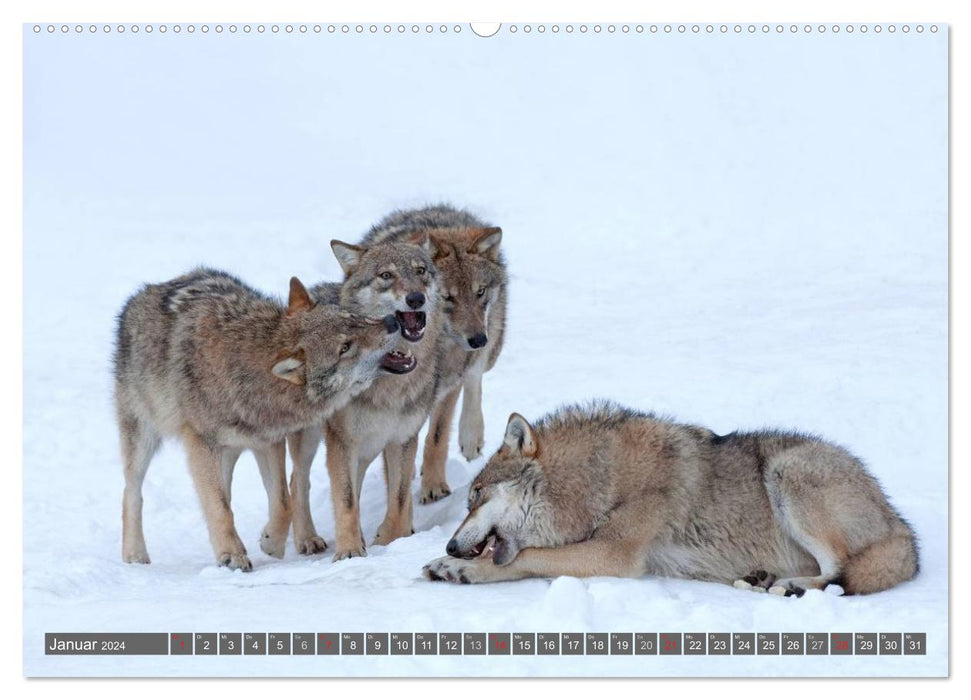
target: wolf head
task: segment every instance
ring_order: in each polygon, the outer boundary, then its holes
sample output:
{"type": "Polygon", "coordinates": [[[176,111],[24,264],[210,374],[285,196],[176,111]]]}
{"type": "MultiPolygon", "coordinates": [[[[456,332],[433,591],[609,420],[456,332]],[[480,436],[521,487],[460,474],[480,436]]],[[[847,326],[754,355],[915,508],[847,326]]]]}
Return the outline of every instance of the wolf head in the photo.
{"type": "Polygon", "coordinates": [[[271,371],[276,377],[306,388],[307,399],[316,404],[342,395],[349,398],[365,390],[381,372],[401,374],[411,371],[417,363],[413,357],[393,350],[399,329],[397,321],[393,315],[375,319],[353,314],[331,305],[315,305],[303,284],[295,277],[291,279],[288,306],[283,319],[283,336],[288,344],[272,362],[271,371]]]}
{"type": "Polygon", "coordinates": [[[488,343],[487,311],[497,301],[503,276],[498,254],[503,232],[498,227],[469,229],[461,232],[457,239],[453,236],[431,236],[434,263],[439,272],[439,286],[443,304],[446,332],[462,347],[469,351],[479,349],[488,343]]]}
{"type": "Polygon", "coordinates": [[[402,336],[411,343],[420,341],[424,333],[427,315],[433,311],[437,294],[436,270],[430,256],[430,244],[427,234],[420,233],[403,240],[378,243],[368,247],[361,247],[335,240],[331,242],[332,249],[345,274],[345,280],[341,289],[341,305],[360,314],[372,317],[394,314],[400,326],[402,336]]]}
{"type": "Polygon", "coordinates": [[[447,555],[463,558],[491,557],[496,565],[503,566],[512,562],[522,548],[549,546],[555,544],[549,534],[549,509],[545,497],[546,484],[540,459],[540,444],[534,430],[521,415],[513,412],[508,422],[503,445],[471,483],[468,503],[469,513],[446,546],[447,555]]]}

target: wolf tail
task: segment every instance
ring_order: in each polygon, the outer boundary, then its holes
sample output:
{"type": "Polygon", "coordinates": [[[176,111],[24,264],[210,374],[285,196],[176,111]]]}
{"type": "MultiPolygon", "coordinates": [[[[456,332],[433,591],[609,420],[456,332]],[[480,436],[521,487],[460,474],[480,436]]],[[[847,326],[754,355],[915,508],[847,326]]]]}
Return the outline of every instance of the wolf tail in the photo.
{"type": "Polygon", "coordinates": [[[913,532],[905,522],[901,521],[900,525],[887,537],[869,545],[849,558],[844,564],[839,582],[847,594],[866,594],[885,590],[914,577],[919,569],[919,558],[916,540],[913,532]]]}

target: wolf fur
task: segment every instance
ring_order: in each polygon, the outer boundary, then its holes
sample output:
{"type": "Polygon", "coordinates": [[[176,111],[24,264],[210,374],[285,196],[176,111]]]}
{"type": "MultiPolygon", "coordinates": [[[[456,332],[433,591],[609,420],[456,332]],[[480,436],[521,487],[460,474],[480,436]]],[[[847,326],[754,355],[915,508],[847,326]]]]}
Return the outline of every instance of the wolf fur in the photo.
{"type": "Polygon", "coordinates": [[[294,505],[293,526],[297,551],[308,554],[324,551],[326,544],[316,531],[309,508],[310,468],[322,434],[326,445],[326,458],[336,522],[335,560],[367,555],[361,528],[359,502],[362,483],[367,467],[379,454],[383,454],[388,495],[386,516],[373,542],[382,545],[413,532],[411,485],[414,473],[418,434],[434,403],[438,381],[438,352],[442,334],[442,316],[438,308],[438,280],[427,235],[421,233],[386,242],[373,230],[357,246],[333,240],[332,248],[346,275],[343,283],[317,285],[310,290],[312,297],[367,315],[424,313],[424,332],[418,340],[408,340],[403,334],[397,338],[398,348],[411,352],[418,362],[415,370],[405,377],[387,381],[379,377],[372,386],[326,420],[321,428],[310,428],[288,438],[293,465],[290,490],[294,505]]]}
{"type": "Polygon", "coordinates": [[[704,428],[679,424],[604,402],[563,408],[531,425],[516,413],[510,417],[503,445],[474,480],[469,494],[469,513],[446,548],[449,555],[428,564],[424,571],[429,578],[471,583],[558,576],[666,576],[729,583],[741,588],[765,587],[778,594],[797,594],[838,582],[848,594],[875,593],[911,579],[918,572],[918,552],[913,531],[887,500],[876,479],[847,450],[811,436],[787,432],[765,431],[720,436],[704,428]]]}
{"type": "Polygon", "coordinates": [[[484,426],[482,412],[482,376],[495,365],[503,346],[505,333],[507,290],[506,266],[501,250],[502,230],[483,221],[468,212],[444,205],[392,213],[372,229],[366,238],[367,242],[399,241],[418,234],[428,234],[433,264],[437,267],[444,338],[439,350],[436,398],[424,446],[419,500],[423,503],[439,500],[450,493],[445,474],[448,447],[454,411],[460,394],[463,398],[459,424],[459,443],[463,456],[470,461],[480,456],[484,441],[484,426]]]}
{"type": "Polygon", "coordinates": [[[115,394],[125,478],[123,505],[123,559],[127,562],[150,563],[142,528],[142,484],[150,462],[164,436],[180,437],[187,451],[189,467],[206,517],[211,542],[219,564],[249,571],[252,566],[235,528],[229,500],[233,467],[243,449],[253,449],[268,495],[270,516],[259,543],[265,553],[282,558],[292,516],[285,476],[285,435],[319,423],[369,385],[379,373],[383,355],[392,347],[399,328],[393,318],[380,321],[356,316],[327,305],[315,305],[298,279],[292,278],[288,307],[261,294],[227,273],[200,267],[166,283],[147,285],[128,300],[119,316],[114,360],[115,394]]]}

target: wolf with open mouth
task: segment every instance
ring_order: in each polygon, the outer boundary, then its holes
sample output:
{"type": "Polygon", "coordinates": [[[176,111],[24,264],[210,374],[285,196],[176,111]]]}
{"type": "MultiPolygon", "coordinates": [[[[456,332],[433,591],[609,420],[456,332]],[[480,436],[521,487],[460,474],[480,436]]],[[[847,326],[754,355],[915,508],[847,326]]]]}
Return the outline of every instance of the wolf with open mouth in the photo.
{"type": "Polygon", "coordinates": [[[285,440],[288,434],[320,424],[386,373],[405,374],[414,366],[389,353],[398,342],[399,322],[390,314],[379,320],[357,316],[335,306],[315,304],[300,280],[292,277],[287,305],[257,291],[230,274],[207,268],[198,268],[167,282],[146,285],[127,301],[118,319],[114,373],[116,404],[125,478],[122,514],[122,558],[128,563],[149,563],[142,524],[142,489],[146,472],[164,437],[178,437],[183,443],[218,563],[237,570],[250,571],[253,566],[236,529],[230,499],[234,467],[243,450],[253,451],[267,493],[270,518],[260,537],[260,548],[268,555],[282,558],[291,524],[290,498],[286,487],[285,440]]]}
{"type": "Polygon", "coordinates": [[[605,402],[565,407],[531,425],[517,413],[510,417],[502,446],[471,484],[468,515],[445,547],[448,555],[430,562],[423,570],[427,578],[462,583],[509,581],[528,577],[656,575],[727,583],[743,589],[795,596],[836,582],[849,594],[876,593],[911,579],[918,572],[918,555],[914,532],[888,501],[879,484],[858,459],[840,447],[811,436],[774,430],[718,435],[702,427],[679,424],[605,402]]]}
{"type": "Polygon", "coordinates": [[[433,405],[437,380],[437,354],[442,332],[440,313],[435,307],[439,296],[438,273],[431,259],[429,238],[423,233],[387,241],[372,232],[355,245],[334,240],[330,245],[345,275],[344,283],[323,283],[309,290],[317,302],[338,303],[352,312],[383,316],[394,315],[400,329],[400,340],[388,357],[410,372],[404,377],[381,377],[318,429],[309,429],[287,438],[293,464],[291,483],[294,540],[298,553],[312,554],[324,551],[327,545],[315,530],[309,507],[309,471],[322,436],[326,443],[326,456],[336,522],[335,560],[366,554],[359,513],[359,499],[365,471],[378,454],[383,454],[388,487],[387,513],[374,541],[381,545],[413,532],[411,486],[415,468],[418,434],[433,405]]]}

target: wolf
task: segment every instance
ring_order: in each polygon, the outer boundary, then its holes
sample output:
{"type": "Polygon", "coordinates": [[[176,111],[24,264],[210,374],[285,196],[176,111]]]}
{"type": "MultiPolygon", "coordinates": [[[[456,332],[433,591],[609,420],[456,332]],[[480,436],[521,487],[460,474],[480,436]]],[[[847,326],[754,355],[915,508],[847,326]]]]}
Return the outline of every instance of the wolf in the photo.
{"type": "Polygon", "coordinates": [[[310,427],[287,438],[293,466],[290,487],[293,504],[293,529],[297,550],[305,555],[325,551],[327,544],[317,533],[309,510],[310,467],[323,435],[336,524],[335,561],[367,554],[360,523],[359,499],[366,468],[379,454],[383,454],[388,495],[386,515],[373,542],[382,545],[413,532],[411,483],[414,476],[417,436],[434,403],[438,378],[438,354],[442,333],[442,316],[438,307],[438,273],[432,261],[429,238],[422,231],[396,240],[384,240],[377,226],[358,245],[332,240],[331,247],[344,273],[344,282],[318,284],[309,290],[313,298],[322,303],[339,303],[341,307],[366,316],[394,315],[401,329],[396,341],[400,352],[412,354],[418,367],[406,377],[390,381],[380,376],[369,388],[316,427],[310,427]]]}
{"type": "Polygon", "coordinates": [[[233,468],[243,449],[253,449],[268,495],[270,516],[259,543],[264,552],[282,558],[290,524],[291,508],[285,480],[285,435],[319,423],[370,385],[383,372],[402,374],[414,370],[416,359],[393,350],[400,327],[393,316],[380,320],[350,314],[333,306],[315,304],[298,278],[291,279],[289,303],[285,306],[245,285],[237,278],[217,270],[199,268],[166,283],[146,285],[126,302],[118,318],[114,364],[115,396],[125,478],[123,502],[123,559],[127,562],[150,563],[142,528],[142,486],[147,469],[164,435],[182,439],[218,563],[234,569],[251,570],[252,566],[235,528],[229,501],[233,468]]]}
{"type": "Polygon", "coordinates": [[[443,204],[415,210],[397,211],[384,218],[369,234],[371,242],[403,240],[416,235],[427,235],[433,262],[437,270],[443,323],[443,339],[440,346],[435,406],[431,414],[424,447],[419,501],[423,503],[435,502],[451,493],[444,475],[453,416],[459,395],[463,397],[459,426],[459,443],[462,454],[469,462],[480,456],[484,442],[482,407],[482,375],[493,368],[501,352],[505,336],[507,293],[506,264],[501,249],[502,229],[487,223],[467,211],[443,204]]]}
{"type": "Polygon", "coordinates": [[[742,432],[720,435],[701,427],[679,424],[605,402],[567,406],[531,424],[514,412],[508,421],[503,444],[470,485],[467,516],[445,548],[448,556],[429,562],[423,573],[434,580],[474,583],[557,576],[665,576],[718,582],[794,596],[838,582],[847,594],[876,593],[913,578],[918,571],[918,551],[913,530],[888,501],[876,479],[847,450],[809,435],[777,431],[742,432]]]}

